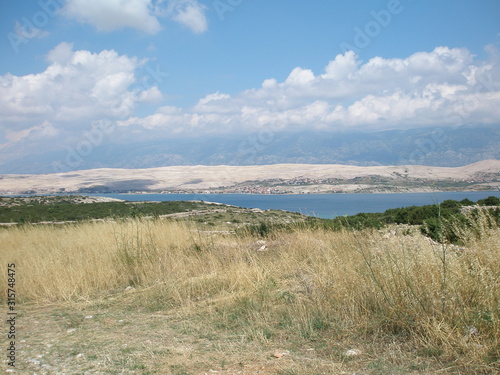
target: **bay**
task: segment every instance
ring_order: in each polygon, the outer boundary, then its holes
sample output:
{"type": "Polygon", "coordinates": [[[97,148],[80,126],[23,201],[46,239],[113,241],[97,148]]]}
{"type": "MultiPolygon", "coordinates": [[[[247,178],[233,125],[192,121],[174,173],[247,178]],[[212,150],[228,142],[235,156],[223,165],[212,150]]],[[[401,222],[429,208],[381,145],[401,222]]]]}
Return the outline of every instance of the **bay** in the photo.
{"type": "MultiPolygon", "coordinates": [[[[297,212],[307,215],[323,218],[333,218],[338,216],[351,215],[363,212],[367,213],[382,212],[386,209],[437,204],[449,199],[460,200],[467,198],[474,202],[489,196],[495,196],[500,198],[500,191],[482,191],[480,192],[449,192],[415,193],[365,194],[311,194],[289,195],[262,195],[240,194],[105,194],[105,196],[130,201],[174,201],[201,200],[209,202],[215,202],[248,208],[271,209],[279,209],[297,212]]],[[[85,194],[91,196],[98,196],[103,194],[85,194]]]]}

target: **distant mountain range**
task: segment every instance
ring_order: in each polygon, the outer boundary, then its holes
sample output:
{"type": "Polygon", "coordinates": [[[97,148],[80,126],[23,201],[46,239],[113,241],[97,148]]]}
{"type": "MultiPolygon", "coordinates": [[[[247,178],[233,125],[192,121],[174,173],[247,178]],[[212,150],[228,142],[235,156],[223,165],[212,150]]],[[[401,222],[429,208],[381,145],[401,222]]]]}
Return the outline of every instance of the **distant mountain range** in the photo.
{"type": "Polygon", "coordinates": [[[379,132],[318,132],[280,133],[266,132],[244,135],[218,136],[180,139],[174,138],[125,145],[108,142],[94,148],[89,155],[77,158],[63,149],[44,154],[25,157],[9,163],[0,164],[0,174],[48,173],[101,168],[149,168],[179,165],[262,165],[287,163],[310,164],[343,164],[363,166],[414,164],[432,166],[457,167],[488,159],[500,159],[500,125],[493,126],[471,126],[394,130],[379,132]],[[53,167],[58,160],[60,166],[58,170],[53,167]]]}

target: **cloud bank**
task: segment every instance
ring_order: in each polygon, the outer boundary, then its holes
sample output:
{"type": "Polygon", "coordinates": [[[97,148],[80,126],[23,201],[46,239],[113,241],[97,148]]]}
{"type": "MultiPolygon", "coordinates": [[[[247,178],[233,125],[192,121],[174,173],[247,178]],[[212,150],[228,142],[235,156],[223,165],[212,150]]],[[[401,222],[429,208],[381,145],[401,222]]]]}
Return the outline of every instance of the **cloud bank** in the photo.
{"type": "MultiPolygon", "coordinates": [[[[478,60],[467,49],[439,47],[429,52],[418,52],[406,58],[391,58],[376,57],[364,62],[352,51],[338,55],[326,65],[322,72],[316,73],[307,68],[295,67],[282,82],[273,78],[265,79],[260,86],[231,95],[217,91],[202,98],[190,108],[180,108],[168,104],[157,86],[141,85],[141,69],[147,62],[109,50],[96,53],[85,50],[74,51],[70,43],[62,43],[47,54],[47,68],[41,73],[18,76],[7,74],[0,77],[0,152],[11,157],[27,150],[66,144],[82,138],[82,132],[95,127],[95,123],[104,120],[113,124],[112,140],[133,145],[136,141],[181,136],[200,136],[214,134],[246,134],[265,129],[295,131],[379,130],[428,126],[449,126],[465,124],[500,124],[500,55],[494,47],[488,47],[490,54],[486,60],[478,60]],[[140,117],[136,114],[141,103],[162,103],[151,115],[140,117]]],[[[182,8],[191,3],[182,1],[182,8]]],[[[189,19],[190,10],[184,16],[189,19]]]]}
{"type": "Polygon", "coordinates": [[[261,87],[247,90],[232,96],[217,92],[208,95],[188,110],[169,106],[161,108],[153,115],[142,118],[132,118],[120,122],[120,126],[148,129],[164,129],[176,134],[254,131],[266,126],[289,130],[319,130],[330,131],[350,129],[384,129],[408,127],[454,125],[469,123],[495,123],[500,121],[500,61],[498,53],[492,49],[491,57],[486,61],[475,61],[474,57],[467,49],[439,47],[430,52],[418,52],[404,59],[375,57],[364,63],[351,50],[329,62],[321,74],[300,67],[294,68],[282,83],[273,78],[264,80],[261,87]]]}
{"type": "Polygon", "coordinates": [[[19,76],[8,74],[0,76],[0,139],[15,142],[28,138],[55,137],[63,130],[67,133],[79,131],[90,123],[104,119],[115,120],[132,115],[137,105],[142,102],[153,102],[161,100],[162,96],[156,85],[147,88],[139,84],[138,70],[146,63],[134,57],[121,56],[112,50],[105,50],[95,54],[85,50],[74,51],[71,43],[62,43],[48,53],[47,58],[48,66],[42,73],[19,76]]]}

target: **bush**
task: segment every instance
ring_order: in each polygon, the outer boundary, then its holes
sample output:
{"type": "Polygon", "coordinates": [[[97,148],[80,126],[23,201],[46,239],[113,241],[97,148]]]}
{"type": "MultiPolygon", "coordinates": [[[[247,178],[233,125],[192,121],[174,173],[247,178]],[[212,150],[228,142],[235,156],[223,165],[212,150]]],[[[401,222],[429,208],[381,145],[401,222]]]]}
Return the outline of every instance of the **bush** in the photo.
{"type": "Polygon", "coordinates": [[[489,197],[478,201],[478,204],[484,206],[499,206],[500,204],[500,198],[493,196],[491,196],[489,197]]]}

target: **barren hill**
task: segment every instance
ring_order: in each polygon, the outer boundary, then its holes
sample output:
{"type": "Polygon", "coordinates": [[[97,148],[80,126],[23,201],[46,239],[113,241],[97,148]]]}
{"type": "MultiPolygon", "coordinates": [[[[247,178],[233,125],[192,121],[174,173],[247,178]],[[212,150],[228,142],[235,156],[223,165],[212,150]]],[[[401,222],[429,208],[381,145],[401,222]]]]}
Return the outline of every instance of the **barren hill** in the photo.
{"type": "Polygon", "coordinates": [[[280,181],[290,186],[294,185],[293,181],[306,181],[305,185],[342,185],[344,189],[346,185],[358,186],[365,183],[364,179],[388,181],[395,185],[403,181],[418,181],[422,182],[441,181],[453,181],[458,182],[466,180],[490,184],[492,188],[499,185],[500,167],[500,160],[486,160],[465,166],[452,168],[411,165],[403,166],[381,166],[365,167],[331,164],[312,165],[308,164],[283,164],[256,166],[176,166],[146,169],[95,169],[64,173],[32,175],[0,175],[0,193],[5,194],[34,193],[81,192],[90,189],[103,192],[134,191],[192,191],[202,189],[226,188],[243,184],[255,185],[265,181],[280,181]]]}

